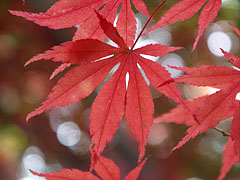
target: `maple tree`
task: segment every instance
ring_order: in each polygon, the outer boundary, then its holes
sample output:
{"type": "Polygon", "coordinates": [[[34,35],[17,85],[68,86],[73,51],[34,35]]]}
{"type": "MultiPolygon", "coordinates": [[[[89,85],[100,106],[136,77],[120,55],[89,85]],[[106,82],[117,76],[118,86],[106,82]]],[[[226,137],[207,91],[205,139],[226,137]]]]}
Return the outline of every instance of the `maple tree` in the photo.
{"type": "MultiPolygon", "coordinates": [[[[53,88],[46,101],[42,105],[27,116],[27,120],[52,108],[63,107],[78,102],[91,94],[104,80],[111,70],[118,64],[121,64],[109,80],[105,83],[92,105],[90,117],[90,127],[91,143],[90,150],[92,154],[91,169],[96,171],[102,179],[119,179],[119,170],[112,161],[101,156],[106,144],[110,142],[115,134],[124,115],[127,123],[139,144],[139,164],[142,160],[145,153],[146,140],[153,122],[173,122],[179,124],[185,124],[190,127],[187,131],[187,135],[172,149],[175,150],[179,148],[191,139],[211,128],[221,131],[225,135],[229,135],[216,128],[219,122],[229,117],[233,117],[229,140],[223,152],[223,165],[219,179],[223,179],[230,168],[240,160],[240,138],[239,133],[240,126],[239,101],[234,98],[240,90],[240,71],[224,66],[202,66],[198,68],[171,67],[188,73],[178,78],[172,79],[168,71],[161,65],[143,57],[142,55],[161,56],[173,51],[181,49],[183,47],[170,47],[159,44],[151,44],[138,48],[134,48],[140,36],[161,27],[185,20],[193,16],[208,0],[181,0],[171,7],[152,28],[143,33],[148,23],[157,10],[165,3],[163,1],[150,17],[146,7],[142,0],[92,0],[88,1],[78,0],[60,0],[44,13],[30,13],[18,11],[10,11],[13,15],[21,16],[40,25],[55,29],[67,28],[75,26],[80,26],[77,30],[72,41],[63,43],[30,59],[25,65],[44,59],[62,63],[52,74],[50,79],[54,78],[58,73],[73,65],[78,65],[69,70],[58,82],[53,88]],[[154,105],[150,91],[138,66],[143,70],[153,87],[180,105],[171,112],[153,120],[154,105]],[[198,86],[212,86],[220,89],[218,92],[192,100],[187,101],[183,100],[176,82],[187,83],[198,86]],[[150,18],[135,41],[136,27],[136,21],[131,5],[131,1],[137,10],[150,18]],[[101,41],[107,37],[119,46],[114,47],[101,41]],[[120,4],[121,8],[117,21],[116,28],[112,25],[116,17],[120,4]],[[116,173],[107,177],[108,168],[115,169],[116,173]],[[126,75],[129,75],[129,82],[126,84],[126,75]]],[[[209,0],[202,10],[198,21],[199,27],[197,36],[193,46],[195,50],[200,37],[208,26],[215,18],[221,6],[221,0],[209,0]]],[[[89,172],[83,172],[79,170],[71,170],[63,169],[61,173],[40,174],[35,172],[33,174],[50,179],[63,178],[67,179],[82,178],[99,179],[89,172]]],[[[235,66],[240,68],[240,62],[239,58],[222,50],[226,58],[235,66]]],[[[136,169],[130,172],[126,179],[136,179],[145,161],[145,159],[136,169]]],[[[239,30],[233,26],[232,27],[239,35],[239,30]]]]}

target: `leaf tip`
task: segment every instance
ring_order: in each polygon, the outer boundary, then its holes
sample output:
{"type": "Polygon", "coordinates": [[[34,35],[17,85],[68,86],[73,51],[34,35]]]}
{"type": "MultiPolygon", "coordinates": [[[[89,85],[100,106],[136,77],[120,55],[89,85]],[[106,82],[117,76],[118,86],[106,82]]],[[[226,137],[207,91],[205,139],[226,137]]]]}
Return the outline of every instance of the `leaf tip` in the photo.
{"type": "Polygon", "coordinates": [[[30,122],[29,121],[32,117],[36,115],[35,113],[34,115],[34,111],[30,113],[29,113],[26,118],[26,122],[30,122]]]}
{"type": "Polygon", "coordinates": [[[33,62],[33,60],[31,59],[27,61],[24,65],[24,67],[28,66],[29,64],[33,62]]]}
{"type": "Polygon", "coordinates": [[[9,13],[13,15],[15,15],[15,11],[13,10],[8,10],[9,13]]]}
{"type": "Polygon", "coordinates": [[[27,61],[24,65],[24,67],[28,66],[29,64],[27,61]]]}
{"type": "Polygon", "coordinates": [[[30,122],[29,121],[31,117],[28,116],[30,115],[27,115],[26,120],[26,122],[30,122]]]}

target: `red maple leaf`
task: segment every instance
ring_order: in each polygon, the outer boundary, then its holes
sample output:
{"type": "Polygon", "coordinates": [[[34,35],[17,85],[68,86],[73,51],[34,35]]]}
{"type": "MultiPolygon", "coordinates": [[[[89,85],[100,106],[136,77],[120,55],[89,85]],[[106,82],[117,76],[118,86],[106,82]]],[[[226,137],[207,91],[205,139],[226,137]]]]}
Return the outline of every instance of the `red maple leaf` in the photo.
{"type": "Polygon", "coordinates": [[[229,138],[227,143],[223,151],[224,156],[222,160],[222,163],[223,165],[221,169],[220,174],[218,178],[218,180],[223,180],[226,175],[231,168],[231,167],[235,165],[239,160],[235,153],[234,152],[233,147],[233,143],[231,138],[229,138]]]}
{"type": "MultiPolygon", "coordinates": [[[[205,3],[208,0],[181,0],[181,1],[172,6],[160,19],[156,24],[144,33],[145,34],[149,33],[149,32],[165,26],[168,25],[172,24],[176,22],[185,20],[191,18],[194,14],[198,12],[205,3]]],[[[193,47],[193,51],[195,49],[201,36],[206,28],[207,28],[209,23],[213,21],[217,15],[219,10],[220,10],[222,0],[209,0],[209,1],[203,8],[199,17],[198,24],[199,26],[197,36],[194,43],[193,47]]]]}
{"type": "MultiPolygon", "coordinates": [[[[176,83],[166,84],[160,87],[159,84],[172,79],[166,69],[159,64],[147,59],[143,58],[141,54],[156,56],[162,56],[170,52],[180,49],[182,47],[170,47],[158,44],[152,44],[136,49],[134,47],[141,34],[129,50],[128,46],[113,25],[96,12],[103,30],[106,35],[120,47],[113,47],[98,40],[90,39],[86,39],[69,42],[64,43],[32,58],[26,64],[43,59],[47,60],[51,59],[56,62],[60,62],[64,63],[53,73],[53,75],[67,67],[69,63],[81,65],[71,69],[63,78],[58,81],[57,85],[53,88],[46,101],[38,108],[27,116],[27,120],[34,116],[39,114],[52,108],[66,106],[69,104],[75,103],[86,97],[95,90],[98,86],[103,81],[110,71],[116,64],[120,63],[119,67],[109,80],[101,89],[92,106],[90,117],[90,130],[92,145],[90,149],[92,153],[92,164],[95,164],[98,157],[104,149],[106,144],[110,142],[117,130],[122,119],[124,112],[126,120],[136,138],[139,143],[139,148],[140,152],[139,161],[142,159],[145,153],[146,140],[149,134],[149,129],[152,125],[153,121],[154,106],[151,94],[149,88],[144,79],[138,67],[138,63],[145,73],[152,85],[159,91],[176,102],[182,102],[181,93],[178,91],[176,83]],[[129,73],[129,83],[126,91],[126,74],[129,73]],[[105,57],[111,55],[111,57],[105,57]]],[[[158,8],[163,5],[161,3],[158,8]]]]}
{"type": "MultiPolygon", "coordinates": [[[[196,137],[200,133],[206,132],[209,128],[214,128],[218,125],[220,121],[227,119],[225,118],[233,117],[230,133],[231,140],[226,147],[224,151],[225,156],[223,160],[223,165],[219,179],[223,179],[228,170],[235,164],[240,161],[240,104],[239,106],[240,101],[236,100],[236,96],[240,91],[240,71],[236,69],[224,66],[202,66],[197,68],[173,67],[174,68],[186,72],[187,74],[175,79],[177,82],[181,82],[188,83],[192,85],[201,86],[211,86],[220,88],[220,90],[214,94],[205,96],[195,99],[188,101],[187,104],[190,108],[194,115],[193,117],[188,113],[184,111],[184,107],[180,105],[174,109],[169,113],[162,116],[156,119],[155,122],[171,122],[179,124],[185,124],[191,127],[187,131],[187,135],[172,149],[174,150],[178,149],[191,139],[196,137]],[[230,156],[234,156],[234,159],[230,160],[230,156]],[[233,145],[228,145],[231,143],[233,145]]],[[[232,64],[238,68],[240,68],[240,59],[233,55],[222,50],[222,51],[225,56],[232,64]]]]}
{"type": "Polygon", "coordinates": [[[109,21],[113,23],[116,17],[118,10],[121,4],[121,10],[118,17],[117,26],[118,31],[128,46],[132,45],[135,38],[136,28],[136,20],[133,12],[131,8],[131,2],[134,4],[135,8],[145,15],[149,17],[148,12],[144,3],[142,0],[123,0],[71,0],[73,1],[65,0],[60,0],[44,13],[32,13],[17,11],[10,11],[12,14],[23,17],[38,24],[42,26],[46,26],[53,29],[58,29],[67,28],[75,26],[81,26],[77,30],[72,40],[77,40],[81,39],[90,38],[101,40],[103,40],[107,37],[104,34],[94,11],[95,10],[101,9],[100,11],[103,17],[109,21]]]}
{"type": "MultiPolygon", "coordinates": [[[[101,179],[94,175],[90,172],[87,172],[81,171],[77,169],[63,169],[59,170],[62,172],[54,172],[43,174],[44,173],[39,173],[32,171],[31,172],[35,175],[46,178],[48,180],[98,180],[120,180],[120,171],[119,169],[112,160],[107,158],[101,157],[99,157],[99,160],[96,165],[95,168],[96,173],[101,177],[101,179]]],[[[143,167],[146,162],[146,160],[145,160],[141,163],[134,169],[128,173],[124,180],[136,180],[138,177],[143,167]]]]}

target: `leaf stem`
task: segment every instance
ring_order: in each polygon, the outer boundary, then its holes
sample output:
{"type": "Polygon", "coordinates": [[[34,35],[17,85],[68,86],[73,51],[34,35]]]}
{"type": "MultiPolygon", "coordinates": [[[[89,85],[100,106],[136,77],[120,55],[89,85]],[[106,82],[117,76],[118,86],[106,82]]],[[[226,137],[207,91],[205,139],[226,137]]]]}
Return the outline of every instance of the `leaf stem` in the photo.
{"type": "Polygon", "coordinates": [[[152,18],[155,14],[159,8],[160,8],[164,5],[167,0],[164,1],[157,6],[159,7],[157,7],[149,18],[147,22],[145,24],[143,28],[135,41],[130,50],[130,51],[133,50],[133,49],[141,36],[143,32],[152,18]]]}

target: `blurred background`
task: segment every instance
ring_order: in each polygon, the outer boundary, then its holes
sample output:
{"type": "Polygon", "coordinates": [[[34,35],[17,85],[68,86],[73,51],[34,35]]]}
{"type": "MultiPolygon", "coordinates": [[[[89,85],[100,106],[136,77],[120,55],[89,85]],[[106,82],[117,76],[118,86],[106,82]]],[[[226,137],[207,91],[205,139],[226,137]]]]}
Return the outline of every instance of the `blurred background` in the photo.
{"type": "MultiPolygon", "coordinates": [[[[22,18],[11,15],[7,10],[18,10],[34,12],[46,11],[57,0],[26,0],[25,4],[20,0],[0,0],[0,180],[34,180],[43,179],[32,176],[29,169],[39,172],[46,172],[57,171],[62,168],[77,168],[84,171],[89,170],[90,158],[89,147],[90,141],[89,130],[89,116],[91,105],[100,90],[95,91],[87,98],[76,104],[61,108],[53,109],[31,119],[26,123],[25,116],[39,106],[46,98],[53,86],[64,73],[59,74],[54,80],[49,80],[50,75],[59,64],[48,61],[40,61],[24,67],[25,62],[33,56],[63,42],[71,40],[76,28],[61,30],[52,30],[35,24],[22,18]]],[[[216,179],[219,173],[221,165],[222,151],[227,139],[217,132],[212,130],[199,136],[180,149],[171,154],[170,151],[185,134],[186,126],[159,123],[152,126],[145,155],[149,158],[140,176],[139,180],[209,180],[216,179]]],[[[182,46],[186,49],[172,53],[160,58],[151,58],[166,67],[174,78],[182,74],[178,71],[169,69],[166,65],[185,66],[190,67],[202,64],[211,65],[223,65],[230,66],[219,50],[220,47],[227,51],[239,56],[240,43],[239,39],[231,29],[229,23],[239,28],[240,0],[222,0],[223,4],[217,18],[209,26],[201,38],[196,50],[191,52],[192,47],[197,31],[197,22],[199,13],[190,19],[155,31],[141,38],[137,47],[152,43],[159,43],[171,46],[182,46]]],[[[121,168],[121,180],[131,170],[137,166],[138,152],[138,146],[123,119],[118,131],[110,144],[108,144],[103,155],[110,158],[121,168]]],[[[153,89],[150,85],[155,105],[155,118],[166,112],[177,105],[153,89]]],[[[197,87],[179,84],[179,88],[186,99],[190,99],[207,94],[213,93],[217,90],[210,87],[197,87]]],[[[240,168],[237,164],[229,173],[225,179],[234,180],[240,176],[240,168]]],[[[138,33],[148,19],[136,11],[138,33]]],[[[158,6],[159,0],[144,0],[150,13],[158,6]]],[[[175,1],[168,1],[155,16],[156,21],[175,1]]],[[[229,131],[231,119],[227,119],[218,126],[224,130],[229,131]]]]}

